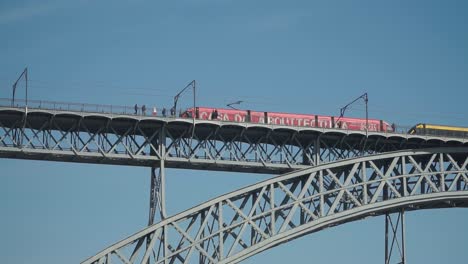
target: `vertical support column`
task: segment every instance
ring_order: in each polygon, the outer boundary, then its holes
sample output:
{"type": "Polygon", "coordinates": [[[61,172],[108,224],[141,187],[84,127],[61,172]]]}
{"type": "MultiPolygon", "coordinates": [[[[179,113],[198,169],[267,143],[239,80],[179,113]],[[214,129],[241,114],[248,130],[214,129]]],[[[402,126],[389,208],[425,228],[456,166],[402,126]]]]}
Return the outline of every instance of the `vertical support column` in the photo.
{"type": "Polygon", "coordinates": [[[169,254],[168,236],[168,225],[165,225],[163,228],[163,238],[164,242],[163,242],[164,260],[164,264],[166,264],[168,263],[168,259],[167,257],[169,254]]]}
{"type": "Polygon", "coordinates": [[[385,262],[383,263],[388,264],[390,260],[389,255],[389,239],[388,235],[389,225],[389,220],[390,216],[387,212],[387,214],[385,214],[385,262]]]}
{"type": "Polygon", "coordinates": [[[323,217],[325,216],[325,212],[324,207],[325,203],[324,198],[324,194],[323,194],[325,189],[324,186],[324,181],[323,176],[324,178],[323,171],[324,170],[320,170],[319,175],[319,184],[320,202],[320,216],[323,217]]]}
{"type": "MultiPolygon", "coordinates": [[[[163,125],[160,129],[159,138],[151,143],[158,148],[160,157],[159,172],[159,176],[156,171],[158,167],[151,167],[151,178],[150,197],[150,201],[149,218],[148,225],[152,225],[154,222],[155,216],[159,207],[159,212],[160,220],[166,219],[167,213],[166,215],[165,186],[165,150],[166,152],[165,143],[165,128],[163,125]]],[[[151,154],[156,155],[154,152],[151,154]]]]}
{"type": "Polygon", "coordinates": [[[160,177],[161,181],[160,185],[160,206],[161,212],[160,210],[161,220],[162,220],[166,218],[167,217],[166,210],[166,192],[165,188],[166,184],[165,169],[165,163],[164,159],[161,159],[160,170],[160,177]]]}
{"type": "Polygon", "coordinates": [[[224,234],[223,230],[224,228],[223,223],[224,225],[223,216],[223,204],[221,200],[218,204],[218,221],[219,239],[218,249],[219,255],[218,260],[220,260],[220,261],[224,259],[224,237],[223,239],[224,234]]]}
{"type": "MultiPolygon", "coordinates": [[[[305,222],[306,214],[303,208],[299,206],[300,214],[300,223],[302,226],[305,222]]],[[[300,180],[301,184],[300,183],[301,189],[302,191],[305,187],[305,185],[307,180],[308,179],[304,178],[300,180]]]]}
{"type": "Polygon", "coordinates": [[[151,171],[151,175],[150,198],[149,217],[148,224],[149,226],[153,224],[156,212],[158,205],[158,191],[160,182],[158,181],[156,173],[156,168],[152,166],[151,171]]]}
{"type": "Polygon", "coordinates": [[[402,171],[402,175],[404,175],[403,179],[402,177],[403,192],[403,196],[406,197],[408,195],[407,180],[407,174],[406,161],[406,157],[402,156],[404,157],[401,157],[402,171]]]}
{"type": "Polygon", "coordinates": [[[309,165],[313,164],[313,159],[314,159],[313,155],[310,155],[310,152],[308,147],[303,147],[302,145],[302,164],[305,165],[309,165]]]}
{"type": "Polygon", "coordinates": [[[151,167],[151,180],[150,195],[150,199],[149,218],[148,225],[153,225],[155,217],[157,214],[158,207],[159,211],[160,220],[166,219],[165,196],[165,167],[164,160],[161,160],[159,176],[156,171],[158,169],[155,167],[151,167]]]}
{"type": "MultiPolygon", "coordinates": [[[[199,237],[204,238],[205,236],[205,228],[203,227],[203,223],[204,223],[206,218],[209,217],[206,213],[208,212],[206,211],[202,211],[200,215],[201,215],[200,222],[200,228],[202,228],[201,232],[201,236],[199,237]]],[[[200,251],[199,253],[199,259],[198,263],[206,263],[206,258],[200,251]]],[[[200,242],[200,246],[203,250],[204,249],[204,241],[200,242]]]]}
{"type": "Polygon", "coordinates": [[[362,178],[363,186],[363,203],[364,205],[368,204],[368,195],[367,178],[367,169],[366,162],[362,162],[361,167],[362,178]]]}
{"type": "Polygon", "coordinates": [[[270,218],[271,216],[270,222],[270,226],[271,232],[270,236],[274,236],[276,233],[276,216],[275,211],[276,213],[275,198],[275,188],[273,183],[271,184],[270,185],[270,203],[271,213],[270,218]]]}
{"type": "Polygon", "coordinates": [[[405,231],[406,233],[405,226],[405,214],[404,207],[401,211],[401,234],[402,252],[401,256],[402,260],[401,263],[404,264],[406,263],[406,255],[405,236],[406,238],[405,231]]]}
{"type": "Polygon", "coordinates": [[[445,183],[445,168],[443,156],[445,154],[441,153],[439,155],[439,159],[440,181],[440,191],[443,192],[444,192],[446,188],[445,183]]]}
{"type": "MultiPolygon", "coordinates": [[[[161,221],[167,217],[166,210],[166,202],[165,195],[166,191],[165,188],[166,184],[165,171],[166,144],[166,126],[164,125],[160,127],[158,147],[159,152],[160,156],[160,177],[161,181],[160,196],[161,197],[160,202],[160,209],[161,209],[160,213],[161,221]]],[[[167,264],[168,262],[167,256],[169,255],[168,230],[168,226],[166,225],[163,230],[163,238],[164,264],[167,264]]]]}
{"type": "MultiPolygon", "coordinates": [[[[256,237],[257,233],[256,230],[252,227],[251,226],[250,235],[250,242],[252,246],[253,244],[254,246],[256,237]]],[[[258,194],[256,193],[252,193],[252,202],[251,200],[252,207],[256,205],[255,204],[258,198],[258,194]]],[[[257,214],[256,209],[257,208],[252,208],[253,212],[252,216],[255,216],[257,214]]]]}
{"type": "Polygon", "coordinates": [[[385,214],[385,264],[395,263],[402,264],[406,263],[405,235],[405,224],[404,209],[400,209],[402,210],[394,214],[394,218],[390,213],[385,214]],[[395,262],[391,262],[392,256],[396,257],[395,262]]]}
{"type": "Polygon", "coordinates": [[[314,166],[316,166],[320,165],[321,161],[320,160],[320,136],[317,136],[316,140],[314,142],[314,166]]]}
{"type": "Polygon", "coordinates": [[[166,182],[165,168],[166,146],[166,136],[165,134],[166,128],[164,124],[160,129],[161,129],[159,136],[159,141],[160,163],[160,177],[161,181],[160,196],[160,205],[161,213],[160,211],[161,219],[161,220],[165,219],[167,217],[166,210],[166,188],[165,190],[166,182]]]}

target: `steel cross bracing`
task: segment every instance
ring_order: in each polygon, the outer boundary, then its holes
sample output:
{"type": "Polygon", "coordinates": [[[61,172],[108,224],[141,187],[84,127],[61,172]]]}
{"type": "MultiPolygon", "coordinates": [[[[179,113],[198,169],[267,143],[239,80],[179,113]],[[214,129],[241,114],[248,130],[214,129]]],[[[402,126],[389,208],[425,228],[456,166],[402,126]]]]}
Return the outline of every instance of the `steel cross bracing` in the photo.
{"type": "Polygon", "coordinates": [[[413,135],[379,132],[369,132],[367,138],[364,131],[350,131],[338,129],[274,126],[270,125],[170,118],[110,114],[7,107],[0,107],[0,157],[11,158],[78,162],[130,165],[156,167],[164,159],[166,168],[178,168],[269,173],[278,174],[337,160],[403,149],[456,146],[468,146],[468,139],[413,135]]]}
{"type": "Polygon", "coordinates": [[[404,207],[399,212],[392,214],[387,213],[385,216],[385,264],[395,263],[402,264],[406,264],[406,259],[405,236],[405,216],[404,207]],[[396,258],[398,262],[394,262],[396,258]],[[393,258],[391,257],[396,256],[393,258]]]}
{"type": "Polygon", "coordinates": [[[225,263],[238,262],[262,251],[295,238],[326,228],[367,217],[396,212],[430,208],[468,207],[468,148],[444,148],[420,150],[408,150],[357,158],[326,164],[276,177],[233,192],[214,199],[176,215],[165,219],[111,246],[82,263],[225,263]]]}

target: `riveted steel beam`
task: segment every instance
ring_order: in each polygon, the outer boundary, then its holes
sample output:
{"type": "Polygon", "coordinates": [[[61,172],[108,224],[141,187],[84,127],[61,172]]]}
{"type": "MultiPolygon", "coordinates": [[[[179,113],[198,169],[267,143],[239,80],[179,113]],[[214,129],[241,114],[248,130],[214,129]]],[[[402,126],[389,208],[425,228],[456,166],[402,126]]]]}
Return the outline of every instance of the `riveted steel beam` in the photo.
{"type": "Polygon", "coordinates": [[[28,108],[0,107],[0,157],[11,158],[128,165],[154,167],[164,160],[166,168],[176,168],[210,170],[279,174],[339,160],[405,149],[412,149],[447,146],[459,147],[468,146],[468,139],[458,138],[449,138],[381,132],[369,132],[367,136],[359,131],[350,131],[337,129],[290,127],[257,124],[199,120],[195,120],[195,128],[191,119],[138,116],[51,110],[28,108]],[[161,135],[164,135],[165,146],[162,146],[161,135]]]}

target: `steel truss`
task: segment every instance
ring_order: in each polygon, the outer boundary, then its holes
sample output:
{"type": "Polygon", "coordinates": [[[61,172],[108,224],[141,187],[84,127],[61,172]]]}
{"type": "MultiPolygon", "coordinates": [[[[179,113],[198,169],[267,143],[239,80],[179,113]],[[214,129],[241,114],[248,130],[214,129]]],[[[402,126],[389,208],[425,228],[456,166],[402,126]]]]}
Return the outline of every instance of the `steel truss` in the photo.
{"type": "Polygon", "coordinates": [[[325,164],[273,178],[219,197],[157,223],[108,248],[83,262],[87,264],[92,263],[225,263],[237,262],[277,245],[307,234],[326,228],[367,217],[398,212],[404,208],[406,211],[429,208],[460,207],[468,207],[468,148],[438,148],[440,149],[409,150],[351,159],[325,164]]]}
{"type": "Polygon", "coordinates": [[[403,207],[400,211],[394,214],[385,213],[385,264],[395,263],[402,264],[406,264],[405,229],[405,211],[403,207]],[[396,256],[398,262],[392,262],[392,256],[396,256]]]}
{"type": "Polygon", "coordinates": [[[457,146],[468,146],[468,139],[452,138],[452,139],[430,136],[421,136],[375,132],[369,132],[367,137],[364,132],[335,129],[313,128],[296,128],[255,124],[153,117],[29,109],[10,108],[0,107],[0,157],[12,158],[97,163],[158,167],[163,159],[167,168],[177,168],[247,172],[271,173],[278,174],[343,159],[405,149],[457,146]]]}
{"type": "Polygon", "coordinates": [[[160,169],[159,175],[157,172],[157,168],[151,168],[151,178],[150,195],[149,218],[148,225],[152,225],[155,221],[155,217],[159,215],[159,219],[162,220],[166,217],[165,202],[165,174],[163,165],[160,169]]]}

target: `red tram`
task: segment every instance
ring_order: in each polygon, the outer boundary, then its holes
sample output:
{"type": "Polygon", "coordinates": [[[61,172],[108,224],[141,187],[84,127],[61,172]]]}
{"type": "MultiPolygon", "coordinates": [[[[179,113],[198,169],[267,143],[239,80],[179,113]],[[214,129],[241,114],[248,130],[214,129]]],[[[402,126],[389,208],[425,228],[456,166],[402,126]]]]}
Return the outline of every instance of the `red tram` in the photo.
{"type": "MultiPolygon", "coordinates": [[[[198,107],[194,108],[189,108],[181,114],[181,117],[193,117],[195,114],[195,118],[205,120],[213,120],[213,113],[217,110],[217,116],[214,120],[237,122],[245,122],[291,126],[306,127],[331,128],[337,128],[351,130],[365,131],[366,125],[366,119],[361,118],[339,117],[319,115],[296,114],[272,112],[263,112],[247,110],[224,109],[220,108],[198,107]]],[[[372,119],[368,119],[368,131],[385,131],[392,132],[394,129],[386,122],[382,120],[372,119]]]]}

